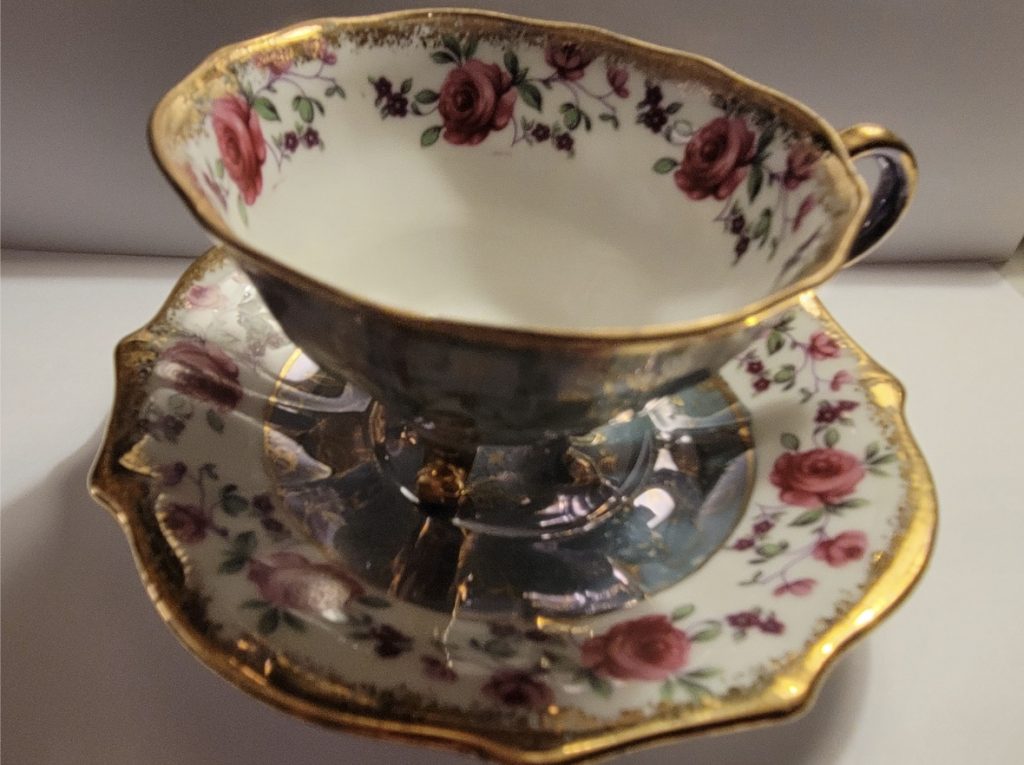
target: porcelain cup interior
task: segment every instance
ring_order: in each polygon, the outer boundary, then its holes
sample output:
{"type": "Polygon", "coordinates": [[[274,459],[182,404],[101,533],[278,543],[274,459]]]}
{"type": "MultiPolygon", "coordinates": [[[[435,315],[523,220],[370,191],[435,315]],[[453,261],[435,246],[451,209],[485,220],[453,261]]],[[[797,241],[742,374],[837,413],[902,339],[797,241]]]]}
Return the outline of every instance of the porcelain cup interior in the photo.
{"type": "Polygon", "coordinates": [[[402,415],[438,432],[454,427],[483,442],[519,443],[568,432],[582,432],[724,362],[764,320],[834,273],[845,258],[867,210],[868,194],[836,132],[806,108],[711,62],[597,30],[474,12],[426,11],[309,23],[218,51],[162,99],[151,121],[151,141],[160,164],[211,234],[230,244],[287,332],[322,366],[355,380],[402,415]]]}

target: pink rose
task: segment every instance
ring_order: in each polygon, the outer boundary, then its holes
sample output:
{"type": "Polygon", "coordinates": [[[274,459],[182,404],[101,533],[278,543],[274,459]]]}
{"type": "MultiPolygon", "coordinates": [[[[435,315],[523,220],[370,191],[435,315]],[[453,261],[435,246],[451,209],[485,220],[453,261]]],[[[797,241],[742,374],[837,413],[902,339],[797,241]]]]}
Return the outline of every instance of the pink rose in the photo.
{"type": "Polygon", "coordinates": [[[559,76],[566,80],[574,81],[582,78],[586,68],[594,58],[593,54],[583,49],[576,42],[562,42],[550,41],[545,50],[545,61],[556,70],[559,76]]]}
{"type": "Polygon", "coordinates": [[[627,84],[629,79],[629,74],[628,70],[622,67],[609,67],[606,72],[607,81],[613,92],[618,96],[622,98],[627,98],[630,94],[627,84]]]}
{"type": "Polygon", "coordinates": [[[850,562],[860,560],[867,551],[868,543],[866,535],[860,531],[845,531],[835,537],[822,539],[815,547],[812,554],[815,559],[822,561],[833,567],[840,567],[850,562]]]}
{"type": "Polygon", "coordinates": [[[344,607],[350,599],[363,593],[362,587],[343,570],[335,565],[311,562],[302,555],[294,552],[275,552],[263,558],[254,558],[249,561],[248,579],[254,583],[259,591],[261,598],[279,608],[323,618],[333,622],[344,621],[344,607]]]}
{"type": "Polygon", "coordinates": [[[582,647],[581,664],[598,674],[624,680],[661,680],[671,675],[686,665],[690,648],[690,641],[684,632],[674,627],[665,615],[651,615],[616,624],[606,633],[587,640],[582,647]]]}
{"type": "Polygon", "coordinates": [[[481,689],[483,694],[507,706],[522,707],[539,711],[543,711],[554,702],[554,694],[550,687],[530,673],[514,669],[507,669],[496,671],[481,689]]]}
{"type": "Polygon", "coordinates": [[[811,357],[817,360],[822,360],[836,357],[840,354],[841,349],[837,341],[824,332],[819,331],[812,334],[809,339],[807,350],[811,357]]]}
{"type": "Polygon", "coordinates": [[[266,149],[257,114],[252,110],[244,97],[234,95],[221,97],[213,102],[212,113],[212,122],[224,168],[229,176],[238,187],[246,204],[250,205],[254,203],[262,188],[261,167],[266,158],[266,149]]]}
{"type": "Polygon", "coordinates": [[[463,64],[451,70],[442,85],[439,97],[438,110],[444,122],[444,139],[455,145],[475,145],[483,141],[492,130],[501,130],[508,124],[512,116],[516,93],[511,87],[511,76],[495,64],[486,64],[477,59],[470,59],[463,64]]]}
{"type": "Polygon", "coordinates": [[[833,391],[839,391],[844,385],[854,382],[854,377],[848,370],[841,370],[835,373],[835,374],[830,382],[830,389],[833,391]]]}
{"type": "Polygon", "coordinates": [[[755,154],[755,137],[742,118],[718,117],[700,128],[687,144],[682,162],[674,175],[677,186],[691,199],[699,200],[711,195],[720,200],[726,199],[746,176],[755,154]]]}
{"type": "Polygon", "coordinates": [[[185,300],[189,307],[194,308],[216,308],[222,306],[225,301],[222,294],[217,286],[208,286],[196,284],[189,288],[185,296],[185,300]]]}
{"type": "Polygon", "coordinates": [[[803,452],[785,452],[776,459],[770,475],[770,482],[780,489],[779,495],[782,502],[792,505],[811,507],[837,503],[854,491],[865,474],[865,468],[856,456],[846,451],[830,448],[819,448],[803,452]]]}
{"type": "Polygon", "coordinates": [[[815,165],[820,157],[820,151],[812,144],[803,142],[794,145],[790,150],[787,159],[787,165],[783,177],[783,184],[786,189],[793,190],[812,176],[815,165]]]}
{"type": "Polygon", "coordinates": [[[160,355],[160,361],[169,366],[169,378],[174,388],[181,393],[212,404],[222,411],[234,409],[242,399],[243,390],[239,382],[239,367],[218,346],[198,340],[182,340],[166,348],[160,355]]]}
{"type": "Polygon", "coordinates": [[[776,588],[772,593],[776,596],[781,596],[787,594],[791,594],[800,597],[804,597],[810,594],[816,585],[816,580],[807,578],[787,582],[776,588]]]}

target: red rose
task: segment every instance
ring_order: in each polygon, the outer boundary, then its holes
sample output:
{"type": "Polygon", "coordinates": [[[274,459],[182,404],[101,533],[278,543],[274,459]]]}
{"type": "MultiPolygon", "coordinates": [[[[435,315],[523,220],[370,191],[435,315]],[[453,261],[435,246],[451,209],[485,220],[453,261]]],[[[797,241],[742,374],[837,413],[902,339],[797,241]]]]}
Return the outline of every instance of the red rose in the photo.
{"type": "Polygon", "coordinates": [[[815,360],[822,360],[836,357],[840,354],[841,349],[837,341],[824,332],[819,331],[812,334],[808,343],[808,352],[815,360]]]}
{"type": "Polygon", "coordinates": [[[662,680],[686,665],[690,648],[690,641],[684,632],[674,627],[665,615],[651,615],[616,624],[606,633],[587,640],[582,647],[581,663],[598,674],[625,680],[662,680]]]}
{"type": "Polygon", "coordinates": [[[236,95],[219,98],[212,103],[212,122],[224,168],[238,187],[246,204],[250,205],[254,203],[262,188],[261,167],[266,158],[266,148],[256,112],[252,111],[245,98],[236,95]]]}
{"type": "Polygon", "coordinates": [[[718,117],[700,128],[687,144],[682,162],[674,175],[677,186],[692,199],[699,200],[711,195],[720,200],[726,199],[747,175],[747,167],[753,160],[755,153],[755,137],[742,118],[718,117]]]}
{"type": "Polygon", "coordinates": [[[495,64],[486,64],[477,59],[471,59],[449,72],[441,88],[439,99],[438,110],[444,121],[444,138],[452,144],[476,145],[483,141],[492,130],[501,130],[508,124],[512,116],[516,93],[511,87],[511,76],[495,64]]]}
{"type": "Polygon", "coordinates": [[[551,41],[545,49],[545,61],[556,70],[559,76],[566,80],[574,81],[582,78],[586,67],[593,61],[594,55],[581,48],[576,42],[559,42],[551,41]]]}
{"type": "Polygon", "coordinates": [[[161,352],[160,361],[169,365],[170,377],[173,387],[181,393],[210,403],[222,410],[233,410],[242,399],[243,390],[239,382],[239,367],[218,347],[203,341],[185,340],[174,344],[161,352]]]}
{"type": "Polygon", "coordinates": [[[787,164],[783,179],[783,184],[786,189],[792,190],[811,177],[813,173],[814,167],[820,156],[820,151],[810,143],[798,143],[791,148],[787,157],[787,164]]]}
{"type": "Polygon", "coordinates": [[[777,458],[770,475],[770,482],[780,489],[780,500],[791,505],[811,507],[837,503],[854,491],[865,474],[865,470],[860,460],[850,452],[829,448],[820,448],[802,452],[785,452],[777,458]]]}
{"type": "Polygon", "coordinates": [[[812,554],[815,559],[822,561],[833,567],[840,567],[850,562],[860,560],[867,550],[868,542],[866,535],[860,531],[845,531],[835,537],[822,539],[815,547],[812,554]]]}
{"type": "Polygon", "coordinates": [[[627,86],[629,78],[629,73],[627,69],[620,67],[609,67],[606,72],[606,77],[609,85],[614,93],[621,98],[625,98],[629,96],[630,92],[627,86]]]}
{"type": "Polygon", "coordinates": [[[333,622],[345,621],[344,608],[350,598],[362,595],[363,589],[345,571],[334,565],[313,563],[300,554],[292,552],[278,552],[261,559],[253,559],[249,561],[248,579],[256,585],[262,598],[277,607],[320,617],[333,622]]]}
{"type": "Polygon", "coordinates": [[[483,694],[505,705],[523,707],[540,711],[544,710],[554,702],[554,694],[550,687],[527,672],[514,669],[507,669],[496,671],[481,689],[483,694]]]}

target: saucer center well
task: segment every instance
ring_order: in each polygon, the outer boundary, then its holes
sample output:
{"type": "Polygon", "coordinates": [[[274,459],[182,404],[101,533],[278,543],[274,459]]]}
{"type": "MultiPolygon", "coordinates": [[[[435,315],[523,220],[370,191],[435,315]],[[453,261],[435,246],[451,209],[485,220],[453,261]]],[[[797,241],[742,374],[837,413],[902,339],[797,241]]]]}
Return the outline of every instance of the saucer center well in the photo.
{"type": "Polygon", "coordinates": [[[513,447],[481,446],[467,478],[464,499],[448,512],[426,512],[416,501],[415,482],[425,454],[412,429],[389,417],[384,408],[341,380],[318,375],[298,384],[281,379],[264,427],[269,471],[292,524],[357,579],[396,598],[445,613],[459,612],[463,617],[575,617],[626,608],[688,577],[721,547],[744,512],[754,476],[753,451],[747,415],[720,377],[713,377],[684,388],[572,441],[513,447]]]}

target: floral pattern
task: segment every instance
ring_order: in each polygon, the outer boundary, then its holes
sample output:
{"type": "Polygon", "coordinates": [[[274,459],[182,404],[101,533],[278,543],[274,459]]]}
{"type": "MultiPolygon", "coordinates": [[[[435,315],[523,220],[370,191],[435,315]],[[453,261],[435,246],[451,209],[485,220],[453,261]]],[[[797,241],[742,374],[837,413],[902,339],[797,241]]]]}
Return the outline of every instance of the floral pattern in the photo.
{"type": "Polygon", "coordinates": [[[499,619],[485,624],[425,620],[422,612],[361,583],[357,574],[324,553],[322,545],[292,530],[294,519],[254,468],[263,457],[257,438],[268,393],[266,369],[280,369],[295,349],[285,340],[275,341],[277,330],[243,278],[229,264],[182,288],[180,307],[168,325],[175,330],[160,340],[147,400],[138,410],[140,441],[126,464],[152,480],[161,530],[201,577],[212,619],[226,635],[254,635],[353,682],[389,685],[397,677],[440,702],[489,706],[518,714],[544,715],[551,706],[580,705],[599,716],[667,701],[696,705],[740,685],[805,641],[812,622],[825,618],[863,581],[872,552],[884,546],[900,495],[897,474],[888,467],[898,460],[883,431],[870,420],[856,367],[842,340],[807,313],[796,310],[778,318],[722,374],[753,413],[761,477],[744,517],[723,549],[677,589],[664,591],[636,609],[598,616],[569,631],[499,619]],[[779,429],[772,442],[765,441],[765,428],[779,429]],[[776,423],[763,412],[787,411],[776,423]]]}

